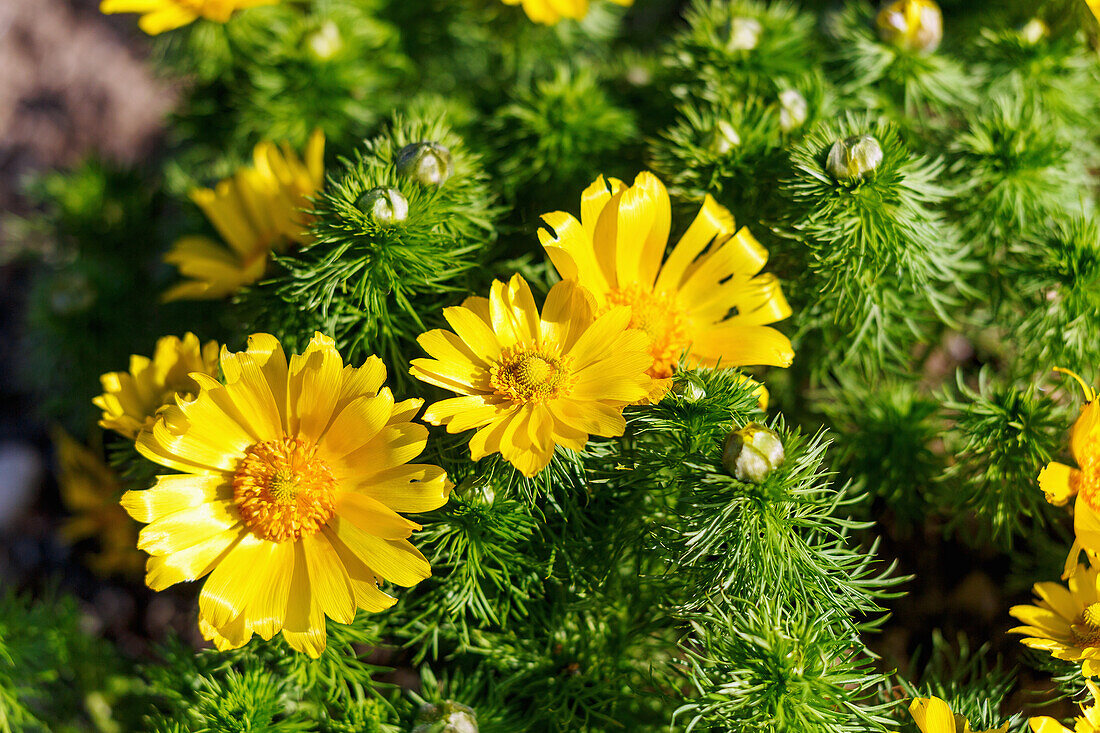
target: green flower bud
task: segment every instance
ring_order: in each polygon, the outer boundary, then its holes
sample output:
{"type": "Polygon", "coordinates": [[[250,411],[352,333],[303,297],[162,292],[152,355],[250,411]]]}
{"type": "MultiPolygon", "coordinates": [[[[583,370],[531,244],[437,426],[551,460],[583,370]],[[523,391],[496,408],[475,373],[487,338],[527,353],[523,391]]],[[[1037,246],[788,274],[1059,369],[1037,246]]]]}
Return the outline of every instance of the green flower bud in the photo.
{"type": "Polygon", "coordinates": [[[775,431],[759,423],[750,423],[743,428],[731,432],[725,440],[722,457],[722,464],[734,477],[741,481],[761,483],[776,469],[782,465],[785,459],[784,445],[775,431]]]}
{"type": "Polygon", "coordinates": [[[786,89],[779,94],[780,112],[780,127],[785,132],[790,132],[800,127],[805,123],[808,116],[808,103],[804,96],[795,89],[786,89]]]}
{"type": "Polygon", "coordinates": [[[422,706],[415,721],[417,724],[410,733],[478,733],[479,729],[475,712],[472,708],[453,701],[448,700],[437,704],[426,704],[422,706]]]}
{"type": "Polygon", "coordinates": [[[706,392],[699,380],[689,375],[676,381],[673,387],[672,392],[685,402],[692,403],[698,402],[706,397],[706,392]]]}
{"type": "Polygon", "coordinates": [[[332,20],[326,20],[321,26],[306,37],[306,45],[315,58],[320,61],[327,61],[331,59],[345,46],[338,27],[332,20]]]}
{"type": "Polygon", "coordinates": [[[763,26],[756,18],[735,17],[730,20],[728,28],[729,37],[727,43],[727,49],[732,51],[741,50],[753,50],[758,46],[760,38],[763,32],[763,26]]]}
{"type": "Polygon", "coordinates": [[[725,155],[735,147],[739,146],[742,142],[739,134],[732,124],[724,120],[720,120],[716,124],[711,133],[711,139],[710,146],[711,150],[720,155],[725,155]]]}
{"type": "Polygon", "coordinates": [[[405,146],[398,152],[396,161],[398,172],[402,175],[412,178],[422,185],[432,185],[439,186],[443,185],[453,172],[453,164],[449,149],[434,142],[420,142],[405,146]]]}
{"type": "Polygon", "coordinates": [[[895,0],[882,8],[875,21],[881,40],[900,49],[922,53],[930,53],[938,47],[943,35],[943,20],[940,8],[933,0],[895,0]]]}
{"type": "Polygon", "coordinates": [[[1027,43],[1031,45],[1035,45],[1049,36],[1050,31],[1048,26],[1041,20],[1037,18],[1032,18],[1019,31],[1021,38],[1027,43]]]}
{"type": "Polygon", "coordinates": [[[408,215],[408,203],[404,196],[396,188],[376,187],[363,194],[357,201],[357,208],[364,213],[371,215],[379,224],[388,225],[405,221],[408,215]]]}
{"type": "Polygon", "coordinates": [[[883,159],[883,151],[876,138],[867,134],[836,141],[829,152],[826,164],[827,171],[838,180],[854,180],[863,178],[869,173],[875,171],[883,159]]]}

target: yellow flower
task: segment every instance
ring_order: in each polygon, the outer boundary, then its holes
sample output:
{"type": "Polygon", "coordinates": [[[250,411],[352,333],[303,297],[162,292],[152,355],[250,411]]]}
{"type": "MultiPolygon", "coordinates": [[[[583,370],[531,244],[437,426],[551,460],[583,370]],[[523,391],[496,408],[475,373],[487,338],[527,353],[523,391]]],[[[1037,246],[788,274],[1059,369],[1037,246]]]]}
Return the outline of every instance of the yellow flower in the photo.
{"type": "Polygon", "coordinates": [[[95,452],[83,446],[61,429],[55,429],[53,438],[58,464],[58,482],[62,501],[73,516],[62,525],[61,534],[69,543],[91,538],[98,542],[99,549],[87,557],[89,567],[99,575],[136,575],[143,565],[143,557],[135,548],[137,528],[119,505],[122,488],[117,476],[95,452]]]}
{"type": "Polygon", "coordinates": [[[708,195],[697,217],[662,264],[669,236],[671,216],[668,193],[662,183],[652,174],[643,171],[629,188],[620,180],[599,178],[582,193],[580,221],[566,212],[554,212],[541,217],[550,230],[539,230],[540,240],[562,279],[575,279],[595,296],[598,314],[620,304],[632,307],[630,326],[649,333],[654,361],[651,373],[656,379],[671,376],[682,355],[687,355],[689,364],[725,368],[752,365],[789,366],[794,356],[789,339],[767,324],[786,318],[791,312],[775,276],[759,273],[767,260],[767,252],[744,227],[736,232],[732,215],[708,195]]]}
{"type": "Polygon", "coordinates": [[[410,372],[419,379],[463,395],[435,403],[425,412],[425,419],[454,433],[478,427],[470,442],[471,457],[476,460],[497,451],[525,475],[532,477],[548,465],[557,444],[580,452],[591,434],[610,437],[624,433],[623,407],[647,397],[653,384],[646,372],[652,361],[645,332],[627,328],[631,313],[627,307],[615,307],[596,317],[590,295],[570,281],[559,282],[550,290],[540,316],[527,283],[517,273],[508,284],[495,280],[488,298],[469,297],[462,306],[444,309],[444,316],[455,332],[438,329],[422,334],[417,341],[432,358],[413,360],[410,372]]]}
{"type": "Polygon", "coordinates": [[[164,296],[165,300],[222,298],[263,277],[270,252],[283,252],[291,243],[308,244],[308,227],[312,219],[301,210],[308,206],[308,201],[323,185],[324,135],[319,129],[310,136],[303,161],[285,144],[280,148],[265,140],[254,148],[253,165],[240,168],[234,176],[218,183],[215,189],[195,189],[190,195],[229,246],[230,250],[205,236],[189,236],[179,239],[165,256],[165,261],[178,267],[182,275],[193,278],[170,289],[164,296]]]}
{"type": "Polygon", "coordinates": [[[1081,708],[1082,716],[1076,717],[1073,731],[1065,727],[1054,719],[1047,716],[1034,717],[1029,719],[1029,724],[1033,733],[1100,733],[1100,708],[1097,704],[1097,700],[1100,696],[1100,690],[1094,682],[1089,679],[1086,683],[1093,697],[1093,706],[1086,708],[1083,704],[1081,708]]]}
{"type": "MultiPolygon", "coordinates": [[[[506,5],[517,5],[521,4],[530,21],[550,25],[556,24],[564,18],[578,20],[582,19],[587,15],[589,2],[585,0],[502,0],[506,5]]],[[[628,7],[632,5],[635,0],[611,0],[617,4],[628,7]]]]}
{"type": "Polygon", "coordinates": [[[1086,0],[1087,5],[1097,19],[1100,20],[1100,0],[1086,0]]]}
{"type": "Polygon", "coordinates": [[[93,403],[104,411],[98,425],[134,439],[141,430],[152,428],[158,410],[173,400],[177,394],[188,395],[197,392],[198,384],[190,374],[197,372],[213,376],[217,376],[218,344],[212,340],[201,346],[199,340],[193,333],[186,333],[182,340],[174,336],[161,337],[157,342],[153,359],[137,355],[131,355],[129,372],[113,372],[102,375],[100,379],[104,393],[93,399],[93,403]]]}
{"type": "Polygon", "coordinates": [[[1071,375],[1082,387],[1086,401],[1070,432],[1071,455],[1079,467],[1075,468],[1058,462],[1050,462],[1039,474],[1038,481],[1049,503],[1063,505],[1076,495],[1074,510],[1075,540],[1071,548],[1063,577],[1070,577],[1077,565],[1080,551],[1100,552],[1100,406],[1096,402],[1096,392],[1077,375],[1064,369],[1055,370],[1071,375]]]}
{"type": "Polygon", "coordinates": [[[378,357],[370,357],[361,368],[344,366],[331,338],[316,333],[304,353],[287,360],[278,341],[268,334],[255,334],[244,352],[220,354],[225,386],[203,374],[194,374],[200,388],[194,400],[181,399],[162,411],[152,431],[139,434],[136,448],[148,459],[182,473],[161,476],[151,489],[126,492],[121,503],[134,519],[146,523],[137,545],[148,553],[146,583],[155,590],[206,576],[199,601],[201,631],[221,649],[240,647],[255,633],[266,639],[281,631],[291,647],[317,657],[326,645],[325,616],[350,624],[358,608],[374,613],[397,601],[377,587],[383,579],[407,588],[430,576],[429,564],[407,539],[419,526],[396,513],[429,511],[446,503],[452,485],[441,468],[427,464],[409,464],[426,446],[427,428],[411,421],[423,403],[416,398],[395,404],[390,389],[382,387],[387,372],[378,357]]]}
{"type": "Polygon", "coordinates": [[[1009,631],[1025,635],[1022,643],[1031,648],[1047,651],[1055,658],[1082,662],[1085,676],[1100,675],[1100,596],[1098,592],[1098,569],[1079,565],[1069,579],[1067,587],[1051,582],[1036,583],[1033,589],[1038,599],[1035,605],[1018,605],[1009,610],[1011,615],[1025,624],[1009,631]]]}
{"type": "Polygon", "coordinates": [[[223,23],[228,21],[232,14],[236,10],[277,3],[280,0],[101,0],[100,11],[106,14],[121,13],[142,13],[138,26],[149,35],[156,35],[191,23],[200,17],[223,23]]]}
{"type": "MultiPolygon", "coordinates": [[[[969,721],[961,715],[953,714],[946,702],[936,697],[917,698],[912,701],[909,710],[919,729],[923,733],[972,733],[969,721]]],[[[998,728],[988,730],[983,733],[1004,733],[1009,725],[1006,724],[998,728]]]]}

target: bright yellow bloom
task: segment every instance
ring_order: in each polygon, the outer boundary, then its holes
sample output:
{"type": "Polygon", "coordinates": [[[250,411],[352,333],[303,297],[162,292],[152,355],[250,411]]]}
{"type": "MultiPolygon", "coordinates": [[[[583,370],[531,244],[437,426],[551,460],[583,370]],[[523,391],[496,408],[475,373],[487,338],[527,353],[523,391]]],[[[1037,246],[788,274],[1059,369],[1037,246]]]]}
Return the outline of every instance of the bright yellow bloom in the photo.
{"type": "MultiPolygon", "coordinates": [[[[531,21],[549,25],[555,24],[565,18],[577,20],[583,19],[588,13],[589,0],[501,0],[508,5],[521,5],[531,21]]],[[[618,5],[630,7],[635,0],[610,0],[618,5]]]]}
{"type": "Polygon", "coordinates": [[[550,230],[539,230],[540,240],[562,279],[575,279],[595,296],[598,314],[621,304],[632,307],[630,326],[649,333],[654,361],[651,373],[655,378],[669,377],[684,354],[690,365],[728,368],[750,365],[790,366],[794,354],[787,336],[766,325],[786,318],[792,313],[773,274],[759,274],[767,260],[767,252],[744,227],[736,231],[732,215],[708,195],[697,217],[662,264],[669,236],[671,218],[669,198],[664,186],[652,173],[642,172],[631,187],[616,179],[599,178],[582,193],[580,221],[566,212],[554,212],[541,217],[550,230]]]}
{"type": "Polygon", "coordinates": [[[142,554],[136,550],[137,528],[119,504],[122,488],[117,476],[96,453],[80,444],[64,431],[58,428],[53,435],[58,464],[58,482],[62,502],[73,515],[61,526],[61,534],[70,543],[89,538],[97,540],[99,549],[87,557],[88,566],[99,575],[137,575],[143,564],[142,554]]]}
{"type": "Polygon", "coordinates": [[[309,243],[308,227],[313,219],[302,211],[309,205],[307,200],[323,186],[324,135],[319,129],[310,136],[303,161],[285,144],[280,148],[265,140],[254,148],[253,165],[240,168],[234,176],[218,183],[215,189],[195,189],[190,195],[229,246],[230,250],[205,236],[189,236],[179,239],[165,256],[165,261],[178,267],[182,275],[193,278],[170,289],[164,296],[165,300],[222,298],[263,277],[270,252],[282,252],[292,243],[309,243]]]}
{"type": "Polygon", "coordinates": [[[161,337],[157,342],[153,359],[137,355],[131,355],[129,372],[110,372],[100,377],[104,393],[93,399],[93,403],[104,411],[98,425],[134,439],[141,430],[152,428],[158,410],[175,399],[176,395],[191,395],[197,392],[198,384],[190,375],[195,372],[217,376],[218,344],[212,340],[201,346],[199,340],[193,333],[186,333],[182,340],[174,336],[161,337]]]}
{"type": "Polygon", "coordinates": [[[1100,676],[1100,594],[1098,590],[1098,569],[1079,564],[1068,581],[1068,587],[1052,582],[1036,583],[1033,590],[1038,598],[1035,605],[1018,605],[1009,610],[1011,615],[1025,624],[1009,631],[1025,635],[1022,643],[1031,648],[1047,651],[1055,658],[1082,662],[1085,676],[1100,676]]]}
{"type": "MultiPolygon", "coordinates": [[[[923,733],[972,733],[969,721],[961,715],[954,714],[946,702],[936,697],[918,698],[912,700],[909,710],[919,729],[923,733]]],[[[983,733],[1004,733],[1009,725],[1006,724],[998,728],[988,730],[983,733]]]]}
{"type": "Polygon", "coordinates": [[[441,467],[410,463],[426,446],[427,428],[411,421],[423,403],[418,398],[397,403],[384,383],[386,371],[378,357],[370,357],[361,368],[344,366],[331,338],[316,333],[304,353],[287,360],[278,341],[268,334],[255,334],[244,352],[220,354],[226,385],[198,373],[199,391],[193,400],[181,399],[162,411],[152,431],[139,434],[136,449],[152,461],[183,473],[159,476],[154,488],[125,493],[121,503],[133,518],[148,525],[141,531],[138,547],[148,552],[146,583],[155,590],[207,576],[199,598],[200,630],[221,649],[240,647],[255,633],[266,639],[281,631],[291,647],[317,657],[326,645],[325,616],[350,624],[358,608],[371,612],[382,611],[397,601],[377,587],[383,579],[407,588],[430,576],[429,564],[407,539],[419,526],[396,513],[429,511],[446,503],[452,486],[441,467]]]}
{"type": "Polygon", "coordinates": [[[412,360],[411,375],[464,396],[436,402],[425,412],[425,419],[454,433],[479,428],[469,443],[473,460],[498,452],[529,478],[548,466],[557,444],[576,451],[582,450],[590,434],[611,437],[624,433],[623,407],[646,398],[653,384],[646,372],[652,362],[645,332],[627,328],[631,313],[627,307],[613,307],[597,318],[589,294],[570,281],[559,282],[550,291],[540,315],[527,283],[517,273],[508,284],[495,280],[489,298],[469,297],[462,306],[444,309],[444,316],[455,332],[438,329],[422,334],[417,341],[432,358],[412,360]]]}
{"type": "Polygon", "coordinates": [[[1083,704],[1081,708],[1082,716],[1076,717],[1074,729],[1070,730],[1054,719],[1047,716],[1034,717],[1029,719],[1029,724],[1033,733],[1100,733],[1100,706],[1097,705],[1097,701],[1100,696],[1100,688],[1089,679],[1086,683],[1093,697],[1093,706],[1086,708],[1083,704]]]}
{"type": "Polygon", "coordinates": [[[1085,0],[1088,6],[1096,18],[1100,21],[1100,0],[1085,0]]]}
{"type": "Polygon", "coordinates": [[[221,23],[227,22],[234,11],[264,5],[276,4],[280,0],[101,0],[100,11],[106,14],[121,13],[142,13],[138,26],[149,35],[157,35],[163,32],[187,25],[201,17],[221,23]]]}
{"type": "Polygon", "coordinates": [[[1075,468],[1058,462],[1050,462],[1039,474],[1038,481],[1049,503],[1063,505],[1076,495],[1074,510],[1075,541],[1070,551],[1063,577],[1069,577],[1077,565],[1080,551],[1100,552],[1100,406],[1096,402],[1096,392],[1077,375],[1058,367],[1056,370],[1070,375],[1082,386],[1086,402],[1070,431],[1071,454],[1079,468],[1075,468]]]}

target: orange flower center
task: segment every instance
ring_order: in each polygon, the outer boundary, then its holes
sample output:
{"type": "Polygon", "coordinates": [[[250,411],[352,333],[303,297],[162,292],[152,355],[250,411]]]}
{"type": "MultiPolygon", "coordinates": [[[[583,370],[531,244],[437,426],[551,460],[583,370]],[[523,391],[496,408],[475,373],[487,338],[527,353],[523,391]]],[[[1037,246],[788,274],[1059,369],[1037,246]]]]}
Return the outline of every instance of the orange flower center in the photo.
{"type": "Polygon", "coordinates": [[[1076,644],[1089,647],[1100,646],[1100,603],[1092,603],[1084,609],[1081,616],[1080,622],[1071,625],[1071,633],[1076,644]]]}
{"type": "Polygon", "coordinates": [[[651,337],[650,352],[655,361],[647,373],[654,378],[666,378],[672,375],[681,355],[690,342],[685,315],[672,296],[648,291],[637,284],[632,284],[624,288],[611,290],[607,295],[607,309],[621,305],[631,305],[632,313],[629,327],[643,330],[651,337]]]}
{"type": "Polygon", "coordinates": [[[490,369],[490,380],[496,392],[520,404],[544,401],[569,392],[574,384],[570,357],[551,354],[545,349],[523,345],[518,345],[504,350],[499,359],[490,369]]]}
{"type": "Polygon", "coordinates": [[[1072,471],[1070,475],[1070,485],[1093,510],[1100,512],[1100,440],[1094,437],[1088,440],[1085,456],[1079,457],[1080,470],[1072,471]]]}
{"type": "Polygon", "coordinates": [[[258,443],[247,451],[233,478],[234,498],[241,516],[247,526],[259,537],[275,542],[292,541],[315,533],[328,523],[335,513],[334,498],[336,483],[328,465],[316,456],[316,446],[300,438],[286,437],[282,439],[258,443]]]}

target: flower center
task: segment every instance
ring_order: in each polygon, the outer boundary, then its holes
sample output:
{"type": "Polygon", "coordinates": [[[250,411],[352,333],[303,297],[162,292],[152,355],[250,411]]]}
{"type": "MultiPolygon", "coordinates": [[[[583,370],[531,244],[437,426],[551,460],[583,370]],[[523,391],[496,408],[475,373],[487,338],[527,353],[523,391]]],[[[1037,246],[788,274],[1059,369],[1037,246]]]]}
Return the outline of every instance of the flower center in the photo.
{"type": "Polygon", "coordinates": [[[520,404],[543,401],[569,392],[573,384],[570,357],[551,354],[544,349],[522,345],[517,345],[503,351],[499,360],[490,369],[490,379],[496,393],[507,397],[520,404]]]}
{"type": "Polygon", "coordinates": [[[650,337],[650,352],[655,361],[647,372],[654,378],[666,378],[672,375],[681,355],[689,343],[689,338],[685,315],[672,296],[648,291],[637,284],[632,284],[624,288],[611,290],[607,296],[608,308],[620,305],[630,305],[633,313],[628,327],[644,330],[650,337]]]}
{"type": "Polygon", "coordinates": [[[1071,625],[1071,631],[1074,641],[1081,646],[1100,646],[1100,603],[1092,603],[1083,610],[1080,622],[1071,625]]]}
{"type": "Polygon", "coordinates": [[[1100,511],[1100,439],[1091,436],[1087,442],[1084,456],[1078,458],[1080,470],[1072,471],[1070,477],[1070,485],[1093,510],[1100,511]]]}
{"type": "Polygon", "coordinates": [[[246,525],[259,537],[276,542],[291,540],[317,533],[335,514],[334,499],[336,484],[328,465],[316,456],[316,446],[300,438],[286,437],[282,439],[258,443],[247,451],[233,478],[234,498],[239,512],[246,525]]]}

